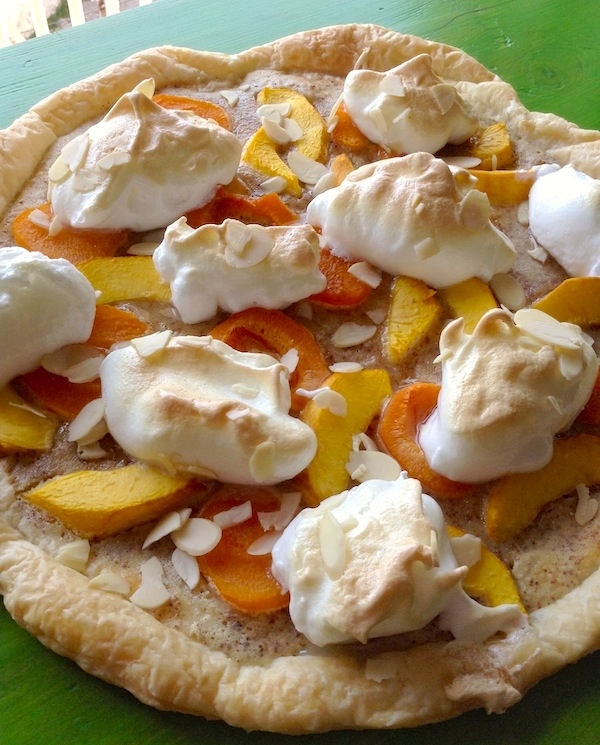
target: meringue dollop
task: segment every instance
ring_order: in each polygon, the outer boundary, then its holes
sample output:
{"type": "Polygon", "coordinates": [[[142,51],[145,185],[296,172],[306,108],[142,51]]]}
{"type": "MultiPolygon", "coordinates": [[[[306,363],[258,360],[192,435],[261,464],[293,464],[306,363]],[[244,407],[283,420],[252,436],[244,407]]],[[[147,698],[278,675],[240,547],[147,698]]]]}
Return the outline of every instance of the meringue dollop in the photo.
{"type": "Polygon", "coordinates": [[[435,288],[446,287],[476,276],[487,283],[495,274],[509,271],[517,256],[511,241],[490,222],[490,205],[487,195],[473,187],[476,181],[465,169],[449,166],[442,160],[423,152],[367,164],[350,173],[341,184],[318,195],[308,204],[306,222],[320,229],[323,237],[334,253],[350,258],[366,261],[393,275],[405,275],[422,280],[435,288]]]}
{"type": "Polygon", "coordinates": [[[317,646],[372,639],[420,629],[438,616],[441,627],[450,630],[456,638],[480,641],[500,630],[507,630],[522,623],[523,617],[517,606],[508,604],[490,608],[481,605],[466,595],[461,584],[468,567],[458,565],[452,549],[442,511],[433,498],[423,493],[419,482],[404,475],[394,481],[372,479],[323,501],[317,507],[303,509],[286,528],[272,550],[272,573],[290,593],[290,614],[295,627],[317,646]]]}
{"type": "Polygon", "coordinates": [[[236,220],[226,219],[222,225],[205,225],[195,230],[188,225],[185,218],[181,218],[167,228],[162,242],[153,254],[154,263],[161,277],[170,284],[173,303],[185,323],[196,323],[213,317],[219,308],[231,313],[255,306],[272,309],[280,309],[323,290],[327,280],[319,269],[319,238],[312,226],[304,225],[263,227],[257,224],[247,225],[236,220]]]}
{"type": "Polygon", "coordinates": [[[242,145],[236,136],[213,121],[187,111],[165,109],[151,100],[153,82],[149,87],[142,84],[120,98],[102,120],[68,143],[49,170],[48,196],[55,216],[49,229],[56,234],[62,224],[77,228],[145,231],[166,226],[187,211],[201,206],[210,200],[218,185],[229,183],[235,175],[240,161],[242,145]]]}
{"type": "Polygon", "coordinates": [[[107,426],[114,438],[130,455],[173,472],[188,472],[230,483],[251,484],[271,484],[293,477],[308,465],[316,452],[316,439],[312,429],[288,413],[291,399],[288,369],[269,355],[238,351],[211,337],[179,336],[168,339],[165,344],[150,348],[149,353],[140,353],[142,346],[134,340],[132,344],[112,350],[102,362],[100,373],[107,426]]]}
{"type": "Polygon", "coordinates": [[[589,398],[598,372],[598,360],[590,339],[578,326],[558,321],[539,310],[523,309],[513,315],[506,309],[499,308],[487,311],[470,335],[464,332],[462,318],[449,322],[440,336],[440,357],[442,368],[442,385],[436,408],[419,429],[418,440],[432,469],[453,480],[467,482],[483,482],[511,473],[534,471],[544,466],[552,457],[554,435],[570,426],[589,398]]]}
{"type": "Polygon", "coordinates": [[[433,60],[429,54],[420,54],[388,71],[353,70],[346,77],[343,92],[344,103],[355,124],[367,138],[396,155],[422,151],[434,153],[447,144],[460,144],[476,133],[479,121],[468,110],[467,105],[453,85],[442,80],[433,70],[433,60]]]}
{"type": "Polygon", "coordinates": [[[95,317],[96,305],[95,291],[87,279],[75,266],[65,259],[51,259],[40,253],[17,247],[0,248],[0,347],[2,351],[0,367],[0,388],[16,376],[30,371],[38,367],[43,356],[70,344],[83,343],[89,338],[95,317]]]}

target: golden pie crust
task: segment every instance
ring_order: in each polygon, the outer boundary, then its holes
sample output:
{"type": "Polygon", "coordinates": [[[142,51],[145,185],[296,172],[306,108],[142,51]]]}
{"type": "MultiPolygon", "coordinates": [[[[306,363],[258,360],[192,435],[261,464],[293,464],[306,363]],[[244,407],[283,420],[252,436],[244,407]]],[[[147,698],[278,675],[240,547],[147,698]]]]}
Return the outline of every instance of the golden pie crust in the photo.
{"type": "MultiPolygon", "coordinates": [[[[324,650],[319,654],[291,649],[252,658],[203,643],[119,596],[90,588],[86,576],[55,561],[51,548],[61,541],[60,531],[24,511],[18,522],[9,517],[15,501],[8,478],[0,480],[0,554],[0,589],[7,609],[16,621],[52,649],[75,660],[85,671],[126,689],[142,701],[155,707],[221,719],[239,728],[297,734],[348,728],[393,728],[414,726],[453,717],[476,707],[498,714],[519,700],[531,685],[600,646],[600,570],[596,569],[571,591],[530,613],[526,627],[479,645],[444,639],[381,652],[387,674],[379,681],[366,674],[367,660],[378,654],[377,648],[324,650]],[[48,540],[35,541],[49,529],[48,540]]],[[[514,89],[459,49],[369,25],[346,25],[300,33],[232,56],[168,47],[147,50],[46,98],[0,134],[0,217],[20,208],[19,194],[27,185],[29,198],[37,193],[43,201],[42,181],[35,179],[50,148],[62,138],[104,114],[116,99],[146,78],[154,77],[158,89],[236,89],[251,75],[308,74],[343,78],[361,58],[362,66],[384,71],[424,51],[432,56],[437,75],[455,84],[481,120],[506,121],[523,167],[532,162],[571,163],[591,176],[600,178],[600,132],[582,130],[552,114],[530,113],[520,103],[514,89]]],[[[114,551],[126,558],[129,539],[139,554],[139,534],[134,531],[114,551]]]]}

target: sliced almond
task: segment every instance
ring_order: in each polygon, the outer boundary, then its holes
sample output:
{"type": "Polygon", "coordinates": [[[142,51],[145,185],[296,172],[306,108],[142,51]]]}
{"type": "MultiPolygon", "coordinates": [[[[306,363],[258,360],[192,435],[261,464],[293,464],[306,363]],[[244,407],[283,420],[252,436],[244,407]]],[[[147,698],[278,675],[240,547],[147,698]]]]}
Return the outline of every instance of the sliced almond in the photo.
{"type": "Polygon", "coordinates": [[[377,327],[373,325],[362,325],[351,322],[347,322],[340,325],[332,337],[332,342],[335,347],[340,348],[345,348],[359,345],[367,341],[373,337],[377,331],[377,327]]]}
{"type": "Polygon", "coordinates": [[[296,150],[292,150],[288,155],[288,166],[303,183],[310,185],[315,185],[321,177],[325,175],[328,171],[327,167],[323,164],[308,157],[296,150]]]}
{"type": "Polygon", "coordinates": [[[379,451],[369,450],[351,451],[345,468],[353,479],[360,482],[372,479],[378,479],[388,481],[394,481],[400,477],[402,470],[397,461],[388,454],[379,451]]]}
{"type": "Polygon", "coordinates": [[[348,270],[348,273],[355,277],[374,289],[378,287],[383,279],[380,271],[367,262],[361,261],[363,262],[357,262],[351,265],[348,270]]]}
{"type": "Polygon", "coordinates": [[[517,279],[510,275],[505,273],[498,273],[491,278],[489,286],[499,303],[513,312],[524,307],[526,303],[526,297],[524,288],[517,279]]]}
{"type": "Polygon", "coordinates": [[[104,419],[104,402],[102,398],[98,398],[91,401],[83,407],[77,416],[72,421],[69,426],[68,442],[80,442],[84,444],[98,440],[105,435],[107,431],[104,419]]]}
{"type": "Polygon", "coordinates": [[[60,547],[55,557],[56,561],[61,564],[69,567],[81,573],[85,571],[89,559],[90,551],[90,545],[89,541],[85,539],[81,539],[70,542],[60,547]]]}
{"type": "Polygon", "coordinates": [[[131,602],[140,607],[147,610],[154,610],[167,603],[171,599],[170,594],[164,585],[162,577],[163,573],[162,565],[157,557],[153,557],[140,566],[142,581],[140,586],[130,597],[131,602]]]}
{"type": "Polygon", "coordinates": [[[130,586],[126,579],[121,575],[112,571],[104,571],[90,579],[88,586],[91,588],[125,596],[130,594],[131,590],[130,586]]]}
{"type": "Polygon", "coordinates": [[[283,530],[289,523],[296,514],[301,501],[301,492],[289,492],[282,494],[280,509],[275,511],[257,513],[258,520],[265,531],[273,529],[277,531],[283,530]]]}
{"type": "Polygon", "coordinates": [[[223,529],[237,525],[249,520],[252,516],[252,504],[250,500],[247,501],[239,505],[237,505],[225,511],[215,514],[212,519],[221,529],[223,529]]]}
{"type": "Polygon", "coordinates": [[[211,520],[203,518],[190,518],[180,529],[171,533],[171,537],[177,548],[193,556],[200,556],[210,552],[219,543],[222,533],[222,529],[215,523],[211,520]]]}
{"type": "Polygon", "coordinates": [[[275,544],[281,536],[281,532],[273,531],[264,534],[257,539],[248,547],[247,552],[249,555],[258,556],[270,554],[275,544]]]}
{"type": "Polygon", "coordinates": [[[176,572],[182,580],[186,583],[190,590],[196,589],[200,581],[200,571],[198,562],[196,558],[176,547],[172,554],[172,562],[176,572]]]}
{"type": "Polygon", "coordinates": [[[145,336],[136,338],[131,340],[131,344],[141,358],[148,358],[166,348],[170,341],[173,334],[171,328],[145,336]]]}
{"type": "Polygon", "coordinates": [[[180,529],[187,520],[192,510],[188,510],[187,514],[183,511],[172,511],[163,516],[153,527],[146,537],[142,546],[143,550],[173,532],[180,529]]]}

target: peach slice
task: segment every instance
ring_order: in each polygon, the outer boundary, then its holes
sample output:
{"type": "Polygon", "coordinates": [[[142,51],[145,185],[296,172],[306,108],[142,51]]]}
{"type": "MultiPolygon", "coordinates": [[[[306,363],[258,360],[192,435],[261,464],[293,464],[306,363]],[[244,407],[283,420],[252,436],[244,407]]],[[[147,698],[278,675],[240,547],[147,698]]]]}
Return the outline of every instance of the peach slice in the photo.
{"type": "MultiPolygon", "coordinates": [[[[505,603],[518,605],[524,613],[525,611],[514,577],[505,563],[486,547],[482,543],[481,550],[481,557],[478,562],[471,566],[462,583],[466,593],[476,599],[483,601],[487,606],[494,607],[505,603]]],[[[451,539],[465,535],[461,529],[448,525],[448,532],[451,539]]]]}
{"type": "Polygon", "coordinates": [[[534,472],[514,474],[502,478],[494,482],[486,499],[484,514],[486,529],[492,539],[499,542],[510,540],[533,522],[544,506],[575,490],[578,485],[592,486],[600,483],[600,437],[586,434],[556,440],[552,458],[546,466],[534,472]]]}
{"type": "Polygon", "coordinates": [[[346,415],[332,412],[329,408],[322,408],[316,399],[310,400],[304,408],[301,417],[304,422],[313,428],[317,438],[317,453],[305,472],[308,493],[306,497],[310,505],[314,506],[326,498],[344,491],[348,485],[349,479],[346,464],[353,447],[353,436],[366,431],[371,421],[379,412],[385,399],[391,395],[392,391],[389,375],[386,371],[379,369],[365,369],[354,372],[342,372],[334,373],[324,381],[323,386],[342,396],[346,402],[346,415]]]}
{"type": "Polygon", "coordinates": [[[78,264],[78,269],[85,275],[99,295],[97,300],[98,304],[103,304],[134,300],[150,300],[158,302],[170,302],[171,294],[169,285],[162,280],[156,269],[151,256],[131,256],[123,257],[93,259],[78,264]]]}
{"type": "Polygon", "coordinates": [[[438,295],[450,308],[456,317],[463,317],[465,332],[471,333],[480,319],[488,310],[498,307],[496,300],[488,285],[481,280],[474,277],[444,289],[438,290],[438,295]]]}
{"type": "Polygon", "coordinates": [[[436,296],[436,291],[420,280],[402,276],[396,279],[392,291],[390,307],[388,312],[386,341],[387,345],[387,355],[392,363],[397,363],[426,336],[441,319],[442,307],[436,296]]]}
{"type": "Polygon", "coordinates": [[[25,450],[48,450],[52,446],[57,426],[56,422],[44,415],[33,410],[9,385],[0,390],[0,450],[11,452],[25,450]]]}
{"type": "Polygon", "coordinates": [[[113,535],[140,524],[156,519],[170,510],[177,510],[187,505],[193,496],[202,486],[185,475],[171,475],[141,463],[134,463],[116,469],[99,471],[89,470],[73,472],[53,478],[26,493],[24,497],[31,503],[45,510],[80,536],[86,538],[101,538],[113,535]]]}

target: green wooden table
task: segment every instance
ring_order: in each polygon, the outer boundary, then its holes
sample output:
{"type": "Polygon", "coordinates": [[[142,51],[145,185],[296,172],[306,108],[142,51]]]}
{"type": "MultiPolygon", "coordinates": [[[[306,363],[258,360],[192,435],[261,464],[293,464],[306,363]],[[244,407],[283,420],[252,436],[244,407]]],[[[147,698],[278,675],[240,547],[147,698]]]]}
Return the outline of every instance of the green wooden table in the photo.
{"type": "MultiPolygon", "coordinates": [[[[45,95],[146,47],[168,44],[232,53],[300,30],[337,23],[370,22],[462,47],[513,85],[529,109],[554,112],[586,128],[600,129],[600,77],[600,23],[597,0],[485,0],[343,0],[282,2],[267,0],[156,0],[154,4],[0,50],[0,127],[6,126],[45,95]]],[[[259,733],[245,734],[220,723],[156,711],[143,706],[124,692],[87,676],[69,661],[52,654],[15,625],[0,604],[0,745],[128,745],[217,745],[253,745],[284,742],[317,745],[429,745],[438,742],[448,745],[598,745],[600,741],[600,653],[594,654],[534,688],[520,704],[498,717],[475,711],[453,721],[414,730],[380,733],[335,733],[295,739],[259,733]]]]}

